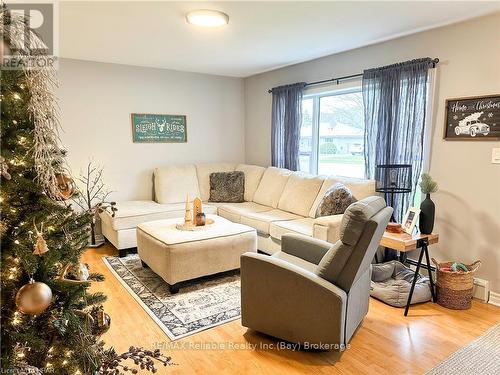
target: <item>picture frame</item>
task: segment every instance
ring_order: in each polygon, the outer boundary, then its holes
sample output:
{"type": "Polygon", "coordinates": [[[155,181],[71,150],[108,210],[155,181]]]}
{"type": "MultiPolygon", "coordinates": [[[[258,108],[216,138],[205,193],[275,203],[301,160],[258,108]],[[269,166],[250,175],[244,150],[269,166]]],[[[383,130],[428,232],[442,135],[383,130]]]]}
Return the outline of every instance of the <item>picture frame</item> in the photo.
{"type": "Polygon", "coordinates": [[[445,113],[443,139],[449,141],[496,141],[500,140],[500,94],[452,98],[446,99],[445,106],[445,113]]]}
{"type": "Polygon", "coordinates": [[[402,223],[402,230],[408,234],[412,235],[417,221],[419,216],[420,210],[419,208],[415,207],[409,207],[404,217],[402,223]]]}
{"type": "Polygon", "coordinates": [[[187,143],[187,115],[160,114],[140,113],[131,113],[132,137],[134,143],[187,143]]]}

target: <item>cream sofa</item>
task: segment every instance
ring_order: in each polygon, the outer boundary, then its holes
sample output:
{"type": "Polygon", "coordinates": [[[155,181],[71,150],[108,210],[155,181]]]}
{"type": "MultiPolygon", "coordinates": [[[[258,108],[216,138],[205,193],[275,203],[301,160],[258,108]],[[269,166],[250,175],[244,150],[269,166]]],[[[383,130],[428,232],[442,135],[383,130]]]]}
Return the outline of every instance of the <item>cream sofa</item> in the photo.
{"type": "Polygon", "coordinates": [[[227,163],[208,163],[202,164],[175,165],[154,169],[154,201],[127,201],[117,202],[118,210],[114,218],[107,212],[101,213],[103,235],[124,255],[126,249],[137,247],[136,228],[138,224],[149,221],[171,218],[183,218],[186,194],[192,198],[199,196],[205,203],[203,209],[205,213],[216,214],[232,221],[250,226],[256,229],[258,234],[258,250],[271,255],[281,249],[281,236],[286,233],[303,234],[333,243],[339,240],[340,232],[340,225],[343,215],[337,215],[315,218],[315,213],[319,204],[327,189],[337,182],[341,182],[350,188],[355,198],[359,200],[376,194],[374,181],[330,176],[315,176],[273,167],[266,168],[254,165],[227,163]],[[216,203],[208,202],[210,191],[209,177],[212,172],[242,170],[245,175],[244,203],[216,203]]]}

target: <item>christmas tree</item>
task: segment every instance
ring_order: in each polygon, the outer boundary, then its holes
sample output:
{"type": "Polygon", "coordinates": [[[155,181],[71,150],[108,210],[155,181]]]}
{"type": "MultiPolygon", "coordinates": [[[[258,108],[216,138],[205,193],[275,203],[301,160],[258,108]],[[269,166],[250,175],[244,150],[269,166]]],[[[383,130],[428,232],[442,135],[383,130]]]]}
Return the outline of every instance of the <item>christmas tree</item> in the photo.
{"type": "MultiPolygon", "coordinates": [[[[98,370],[103,358],[103,351],[99,336],[106,328],[106,316],[100,307],[106,298],[102,293],[89,293],[90,282],[103,279],[99,274],[89,274],[79,260],[89,240],[88,228],[92,218],[88,212],[75,212],[67,200],[73,193],[72,179],[66,171],[64,160],[65,152],[58,143],[56,106],[53,92],[54,74],[51,70],[1,70],[1,179],[0,196],[2,212],[0,225],[1,235],[1,308],[2,330],[1,337],[2,371],[29,373],[31,366],[49,373],[64,374],[92,374],[98,370]]],[[[3,27],[6,21],[3,7],[2,12],[3,27]]]]}
{"type": "Polygon", "coordinates": [[[112,348],[105,349],[99,336],[109,328],[110,318],[104,311],[102,305],[106,298],[102,293],[89,293],[90,282],[103,280],[102,275],[90,273],[87,267],[79,262],[82,252],[86,250],[95,213],[104,209],[117,210],[113,203],[104,202],[105,196],[96,207],[89,199],[88,207],[75,211],[69,202],[77,194],[74,182],[65,163],[66,150],[59,144],[57,103],[53,94],[56,84],[55,71],[50,64],[41,69],[29,69],[29,57],[44,58],[22,45],[26,39],[36,47],[44,45],[38,36],[30,28],[25,16],[9,12],[4,4],[0,10],[0,33],[3,37],[1,50],[11,52],[10,61],[15,59],[23,69],[7,70],[5,55],[0,73],[1,141],[0,170],[1,174],[0,194],[1,212],[0,223],[1,245],[1,372],[17,374],[113,374],[138,373],[138,368],[155,373],[155,364],[172,365],[171,358],[164,355],[158,350],[153,351],[131,346],[127,352],[119,354],[112,348]]]}

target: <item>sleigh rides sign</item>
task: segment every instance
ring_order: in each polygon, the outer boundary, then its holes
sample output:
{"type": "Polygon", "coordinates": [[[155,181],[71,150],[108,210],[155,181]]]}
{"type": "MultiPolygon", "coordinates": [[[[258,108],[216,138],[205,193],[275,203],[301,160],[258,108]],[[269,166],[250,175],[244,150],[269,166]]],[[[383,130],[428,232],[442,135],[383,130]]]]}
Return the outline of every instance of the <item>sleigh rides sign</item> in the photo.
{"type": "Polygon", "coordinates": [[[133,113],[131,116],[133,139],[134,143],[140,142],[155,143],[183,143],[187,142],[187,132],[186,115],[148,114],[137,114],[133,113]]]}
{"type": "Polygon", "coordinates": [[[446,107],[444,137],[445,140],[500,140],[500,95],[493,95],[491,96],[471,97],[451,99],[446,100],[446,107]]]}

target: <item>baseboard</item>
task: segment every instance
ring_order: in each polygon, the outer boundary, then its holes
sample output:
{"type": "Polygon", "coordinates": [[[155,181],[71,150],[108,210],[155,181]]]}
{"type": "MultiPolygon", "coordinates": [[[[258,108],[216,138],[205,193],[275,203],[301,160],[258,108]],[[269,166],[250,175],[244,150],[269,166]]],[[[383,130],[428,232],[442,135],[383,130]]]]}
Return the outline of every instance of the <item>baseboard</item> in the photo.
{"type": "Polygon", "coordinates": [[[489,299],[488,301],[489,303],[494,305],[500,307],[500,293],[490,292],[489,295],[489,299]]]}
{"type": "Polygon", "coordinates": [[[488,302],[490,292],[489,289],[489,281],[484,279],[474,278],[473,294],[474,298],[477,298],[485,302],[488,302]]]}

